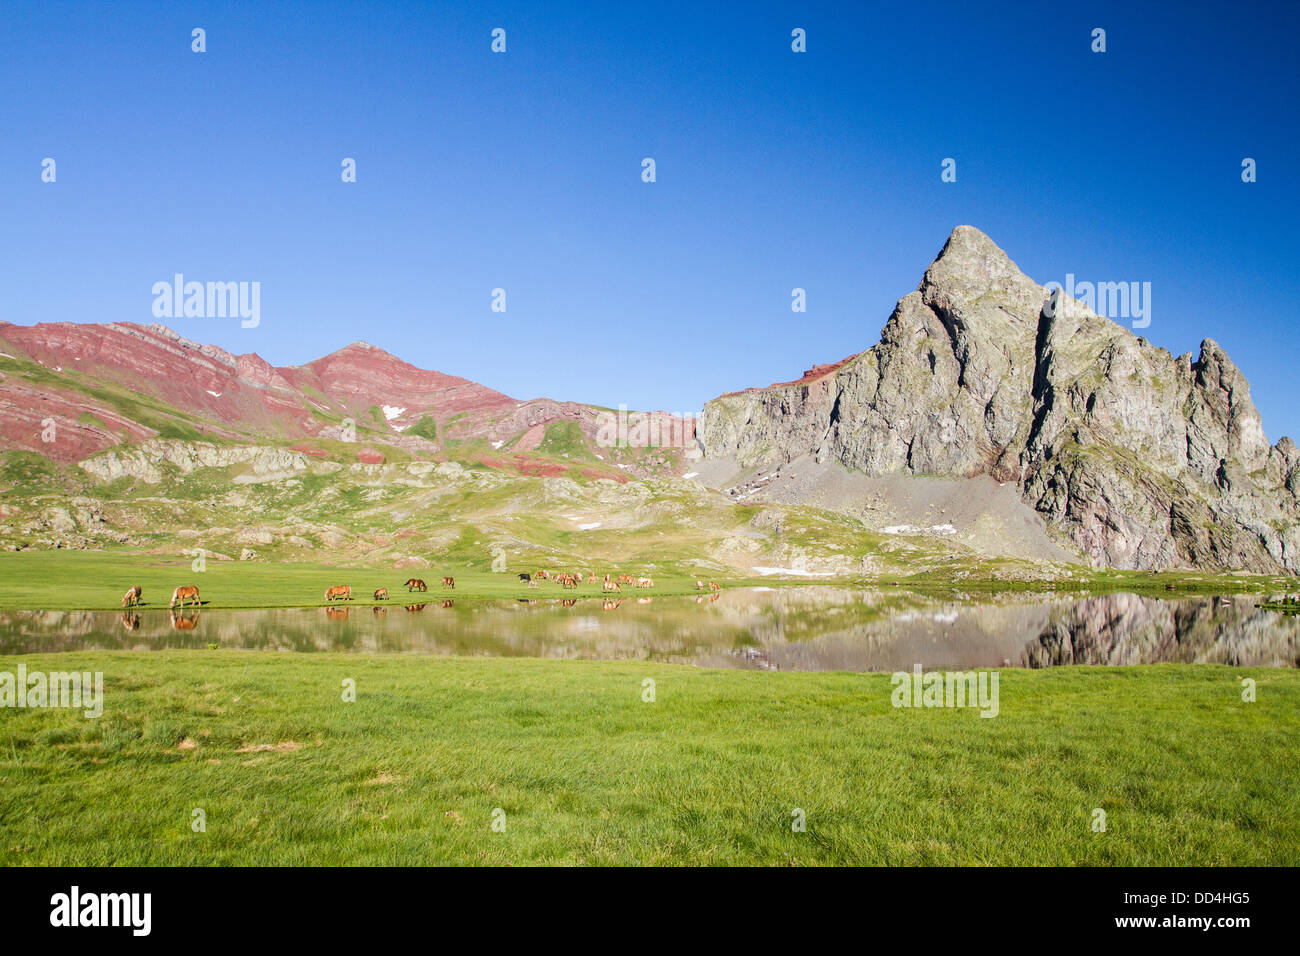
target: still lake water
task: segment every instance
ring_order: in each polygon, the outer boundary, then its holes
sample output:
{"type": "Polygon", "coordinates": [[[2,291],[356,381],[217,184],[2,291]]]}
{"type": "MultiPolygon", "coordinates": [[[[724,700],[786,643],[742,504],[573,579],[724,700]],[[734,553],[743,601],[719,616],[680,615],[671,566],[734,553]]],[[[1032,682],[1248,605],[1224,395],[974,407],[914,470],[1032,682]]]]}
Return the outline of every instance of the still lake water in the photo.
{"type": "Polygon", "coordinates": [[[1297,667],[1300,662],[1300,617],[1257,608],[1257,596],[1163,599],[1121,593],[1077,598],[1020,594],[981,602],[946,600],[898,591],[876,592],[824,587],[738,589],[707,597],[628,598],[612,605],[598,599],[511,601],[458,600],[406,606],[256,610],[199,610],[173,616],[165,608],[134,612],[0,611],[0,654],[93,650],[203,649],[211,645],[253,651],[353,651],[604,660],[649,660],[705,666],[792,670],[908,671],[914,664],[938,668],[1199,662],[1249,666],[1297,667]]]}

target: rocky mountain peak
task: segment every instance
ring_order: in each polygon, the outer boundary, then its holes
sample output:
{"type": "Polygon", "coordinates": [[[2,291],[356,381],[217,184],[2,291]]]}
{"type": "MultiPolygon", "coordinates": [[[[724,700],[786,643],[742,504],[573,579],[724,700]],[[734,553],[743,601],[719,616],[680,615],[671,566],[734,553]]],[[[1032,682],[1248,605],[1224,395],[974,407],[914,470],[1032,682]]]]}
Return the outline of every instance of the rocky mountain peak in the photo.
{"type": "Polygon", "coordinates": [[[1070,299],[1068,313],[1044,314],[1047,290],[1028,277],[987,235],[972,226],[957,226],[913,293],[900,299],[876,346],[840,366],[813,388],[803,381],[725,395],[706,405],[696,432],[707,456],[731,458],[742,467],[781,465],[808,454],[870,476],[936,476],[962,480],[985,476],[1016,487],[1058,540],[1095,564],[1144,569],[1191,565],[1226,569],[1300,570],[1300,467],[1291,441],[1269,448],[1245,378],[1214,340],[1206,339],[1196,360],[1179,359],[1070,299]]]}

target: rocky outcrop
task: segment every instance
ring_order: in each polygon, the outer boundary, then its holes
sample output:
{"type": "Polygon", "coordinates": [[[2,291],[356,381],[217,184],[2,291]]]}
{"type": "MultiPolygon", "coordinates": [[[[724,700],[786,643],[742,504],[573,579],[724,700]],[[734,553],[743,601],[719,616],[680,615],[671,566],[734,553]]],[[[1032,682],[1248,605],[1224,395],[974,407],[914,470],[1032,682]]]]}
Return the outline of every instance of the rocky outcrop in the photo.
{"type": "Polygon", "coordinates": [[[221,446],[205,443],[153,439],[127,449],[112,450],[79,463],[82,469],[103,481],[112,481],[127,476],[152,484],[163,481],[165,466],[172,466],[182,474],[188,474],[199,468],[249,464],[253,475],[270,475],[287,474],[308,468],[308,459],[301,453],[283,448],[248,446],[221,446]]]}
{"type": "Polygon", "coordinates": [[[792,383],[726,395],[706,405],[697,431],[707,457],[730,456],[745,466],[781,464],[808,453],[872,476],[904,474],[967,478],[984,475],[1015,484],[1023,500],[1043,516],[1056,537],[1095,564],[1134,569],[1192,566],[1219,569],[1300,570],[1300,453],[1289,438],[1269,447],[1244,377],[1217,344],[1207,338],[1197,355],[1174,356],[1058,292],[1055,298],[1028,277],[979,229],[958,226],[916,290],[899,301],[876,346],[840,364],[792,383]]]}

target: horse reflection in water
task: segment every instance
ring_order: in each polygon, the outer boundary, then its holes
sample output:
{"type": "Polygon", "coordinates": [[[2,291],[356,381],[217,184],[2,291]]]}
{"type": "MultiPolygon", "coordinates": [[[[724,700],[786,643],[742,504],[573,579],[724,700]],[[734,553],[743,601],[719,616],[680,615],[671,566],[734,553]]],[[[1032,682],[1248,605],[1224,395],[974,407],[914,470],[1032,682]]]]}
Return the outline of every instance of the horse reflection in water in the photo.
{"type": "Polygon", "coordinates": [[[348,620],[350,612],[350,608],[329,607],[324,608],[327,619],[335,621],[344,621],[348,620]]]}
{"type": "Polygon", "coordinates": [[[184,611],[178,614],[174,610],[170,612],[170,622],[173,629],[178,630],[194,630],[198,625],[200,613],[198,610],[193,610],[188,613],[184,611]]]}
{"type": "Polygon", "coordinates": [[[427,604],[416,604],[414,605],[408,605],[404,608],[409,612],[419,612],[424,610],[427,604]]]}
{"type": "Polygon", "coordinates": [[[621,600],[604,600],[603,603],[602,609],[606,611],[617,609],[621,604],[621,600]]]}
{"type": "Polygon", "coordinates": [[[446,609],[454,607],[454,600],[443,600],[440,605],[441,608],[446,609]]]}
{"type": "Polygon", "coordinates": [[[123,611],[121,614],[121,622],[124,628],[128,631],[139,631],[141,624],[141,619],[139,614],[123,611]]]}

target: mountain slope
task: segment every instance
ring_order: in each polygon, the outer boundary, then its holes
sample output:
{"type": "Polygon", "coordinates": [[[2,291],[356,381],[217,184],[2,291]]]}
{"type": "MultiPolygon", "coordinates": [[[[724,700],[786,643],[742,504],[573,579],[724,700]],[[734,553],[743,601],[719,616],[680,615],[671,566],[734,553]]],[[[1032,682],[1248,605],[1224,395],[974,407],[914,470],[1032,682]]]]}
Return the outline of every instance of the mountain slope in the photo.
{"type": "MultiPolygon", "coordinates": [[[[389,454],[428,456],[443,454],[450,445],[470,445],[496,463],[513,451],[518,455],[572,445],[571,454],[623,481],[622,468],[633,474],[664,474],[680,456],[681,448],[655,450],[652,454],[615,449],[597,453],[600,410],[592,406],[543,398],[523,402],[467,379],[417,367],[365,342],[356,342],[306,365],[276,368],[254,353],[236,356],[216,346],[198,344],[161,325],[49,323],[26,327],[0,322],[0,450],[33,451],[62,464],[78,463],[103,450],[160,439],[263,445],[309,439],[307,453],[328,442],[361,443],[351,454],[365,461],[379,461],[389,454]]],[[[651,412],[654,417],[683,430],[682,420],[651,412]]]]}
{"type": "Polygon", "coordinates": [[[1047,307],[1048,291],[1027,277],[983,232],[965,225],[955,229],[916,290],[899,301],[876,347],[793,383],[725,395],[707,404],[696,429],[707,458],[729,458],[742,467],[778,466],[808,455],[870,476],[923,475],[968,480],[983,476],[1015,485],[1023,501],[1045,520],[1054,539],[1099,565],[1141,570],[1183,566],[1270,571],[1300,569],[1300,453],[1288,437],[1269,447],[1244,377],[1213,340],[1203,342],[1199,357],[1175,357],[1064,295],[1047,307]]]}

